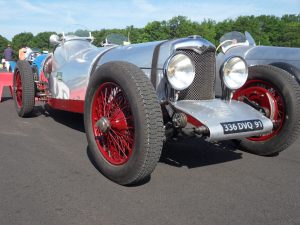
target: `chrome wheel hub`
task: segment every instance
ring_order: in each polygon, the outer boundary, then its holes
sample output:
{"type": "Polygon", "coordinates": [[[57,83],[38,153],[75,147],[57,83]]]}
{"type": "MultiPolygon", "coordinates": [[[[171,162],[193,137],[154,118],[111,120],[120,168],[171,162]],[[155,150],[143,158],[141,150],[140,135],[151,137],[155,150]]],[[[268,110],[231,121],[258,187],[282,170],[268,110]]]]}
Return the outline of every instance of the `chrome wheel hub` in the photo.
{"type": "Polygon", "coordinates": [[[105,133],[111,128],[111,124],[108,118],[106,117],[102,117],[96,122],[96,126],[104,133],[105,133]]]}

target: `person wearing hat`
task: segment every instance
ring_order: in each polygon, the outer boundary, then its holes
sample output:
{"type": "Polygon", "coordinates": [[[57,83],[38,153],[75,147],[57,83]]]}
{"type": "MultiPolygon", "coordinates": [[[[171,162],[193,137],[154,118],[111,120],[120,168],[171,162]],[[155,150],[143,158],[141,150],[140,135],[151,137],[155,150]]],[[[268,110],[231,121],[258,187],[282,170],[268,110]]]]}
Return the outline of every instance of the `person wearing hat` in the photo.
{"type": "Polygon", "coordinates": [[[8,71],[9,71],[10,63],[12,60],[13,62],[13,56],[14,52],[11,47],[10,44],[8,44],[6,50],[5,48],[4,52],[3,56],[4,54],[5,66],[8,71]]]}

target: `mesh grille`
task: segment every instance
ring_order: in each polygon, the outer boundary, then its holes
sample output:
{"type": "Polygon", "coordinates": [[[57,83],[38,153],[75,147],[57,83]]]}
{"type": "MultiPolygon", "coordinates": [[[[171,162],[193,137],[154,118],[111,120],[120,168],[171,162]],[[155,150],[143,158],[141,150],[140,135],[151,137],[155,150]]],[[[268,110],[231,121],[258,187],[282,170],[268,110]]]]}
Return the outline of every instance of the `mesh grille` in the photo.
{"type": "Polygon", "coordinates": [[[195,62],[195,70],[196,74],[193,82],[190,87],[180,92],[178,100],[207,100],[215,98],[214,92],[215,78],[215,51],[209,51],[199,54],[191,50],[184,50],[184,52],[188,54],[195,62]]]}

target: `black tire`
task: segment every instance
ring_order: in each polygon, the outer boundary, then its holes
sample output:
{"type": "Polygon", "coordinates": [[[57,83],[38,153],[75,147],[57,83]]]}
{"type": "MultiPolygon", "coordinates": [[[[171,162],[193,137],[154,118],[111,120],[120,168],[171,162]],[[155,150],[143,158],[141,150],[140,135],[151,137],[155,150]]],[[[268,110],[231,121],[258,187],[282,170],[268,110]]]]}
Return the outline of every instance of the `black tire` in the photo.
{"type": "Polygon", "coordinates": [[[237,141],[241,149],[254,154],[261,155],[273,155],[282,151],[287,148],[297,140],[300,132],[300,113],[299,109],[300,101],[300,89],[298,84],[296,80],[287,72],[273,66],[267,65],[257,65],[249,68],[249,80],[260,80],[265,82],[269,84],[274,87],[274,92],[279,94],[283,100],[284,106],[284,116],[280,126],[277,126],[269,136],[264,140],[264,136],[256,138],[245,138],[237,141]]]}
{"type": "Polygon", "coordinates": [[[15,106],[17,112],[20,117],[27,117],[31,116],[34,109],[35,103],[35,87],[33,75],[32,70],[30,64],[26,61],[18,61],[15,69],[13,81],[13,88],[14,92],[13,95],[15,106]],[[21,83],[17,83],[19,78],[20,80],[21,83]],[[22,88],[18,88],[18,85],[19,84],[19,85],[22,88]]]}
{"type": "MultiPolygon", "coordinates": [[[[134,65],[124,62],[112,62],[102,65],[92,76],[87,91],[85,102],[84,117],[84,121],[88,144],[93,157],[96,164],[103,175],[115,182],[122,185],[129,185],[136,184],[149,177],[152,172],[155,168],[160,157],[163,143],[164,133],[161,108],[155,91],[150,81],[140,69],[134,65]],[[100,98],[98,94],[104,92],[97,92],[105,89],[106,85],[111,85],[119,91],[124,98],[128,107],[129,115],[134,118],[132,119],[134,134],[132,140],[134,140],[131,154],[125,163],[118,165],[108,161],[110,153],[106,155],[100,151],[99,143],[107,146],[104,137],[97,143],[92,119],[93,105],[97,98],[100,98]]],[[[111,152],[110,147],[106,147],[107,151],[111,152]]],[[[106,131],[106,136],[111,131],[106,131]]],[[[119,94],[115,94],[115,99],[119,94]]],[[[110,93],[114,93],[112,90],[110,93]]],[[[100,140],[101,136],[97,140],[100,140]]]]}
{"type": "Polygon", "coordinates": [[[279,68],[286,71],[287,72],[292,76],[294,76],[298,83],[299,85],[300,83],[300,70],[294,66],[291,65],[286,63],[278,62],[277,63],[271,64],[271,65],[279,68]]]}

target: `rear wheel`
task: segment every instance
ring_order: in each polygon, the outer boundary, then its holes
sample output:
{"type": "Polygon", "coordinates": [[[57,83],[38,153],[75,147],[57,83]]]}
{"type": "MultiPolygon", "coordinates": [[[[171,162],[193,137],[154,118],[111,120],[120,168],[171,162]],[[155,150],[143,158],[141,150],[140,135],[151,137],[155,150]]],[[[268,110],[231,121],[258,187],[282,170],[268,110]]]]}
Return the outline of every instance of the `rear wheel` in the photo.
{"type": "Polygon", "coordinates": [[[296,109],[300,104],[300,91],[298,83],[291,75],[284,71],[275,67],[267,65],[249,67],[249,79],[243,87],[234,93],[233,99],[243,101],[246,99],[256,106],[265,116],[271,119],[274,125],[272,132],[264,135],[241,139],[238,142],[242,149],[258,155],[270,155],[282,151],[291,145],[298,137],[300,130],[300,111],[296,109]]]}
{"type": "Polygon", "coordinates": [[[31,115],[34,109],[35,101],[35,88],[33,75],[30,64],[26,61],[18,61],[15,69],[13,81],[13,88],[14,92],[13,97],[14,97],[15,107],[17,112],[20,117],[27,117],[31,115]]]}
{"type": "Polygon", "coordinates": [[[86,97],[84,119],[87,138],[91,152],[98,167],[103,174],[110,179],[122,185],[127,185],[137,183],[149,176],[154,169],[159,159],[161,153],[163,138],[163,126],[161,109],[154,89],[150,81],[139,68],[131,64],[122,62],[112,62],[101,66],[93,75],[90,81],[86,97]]]}

